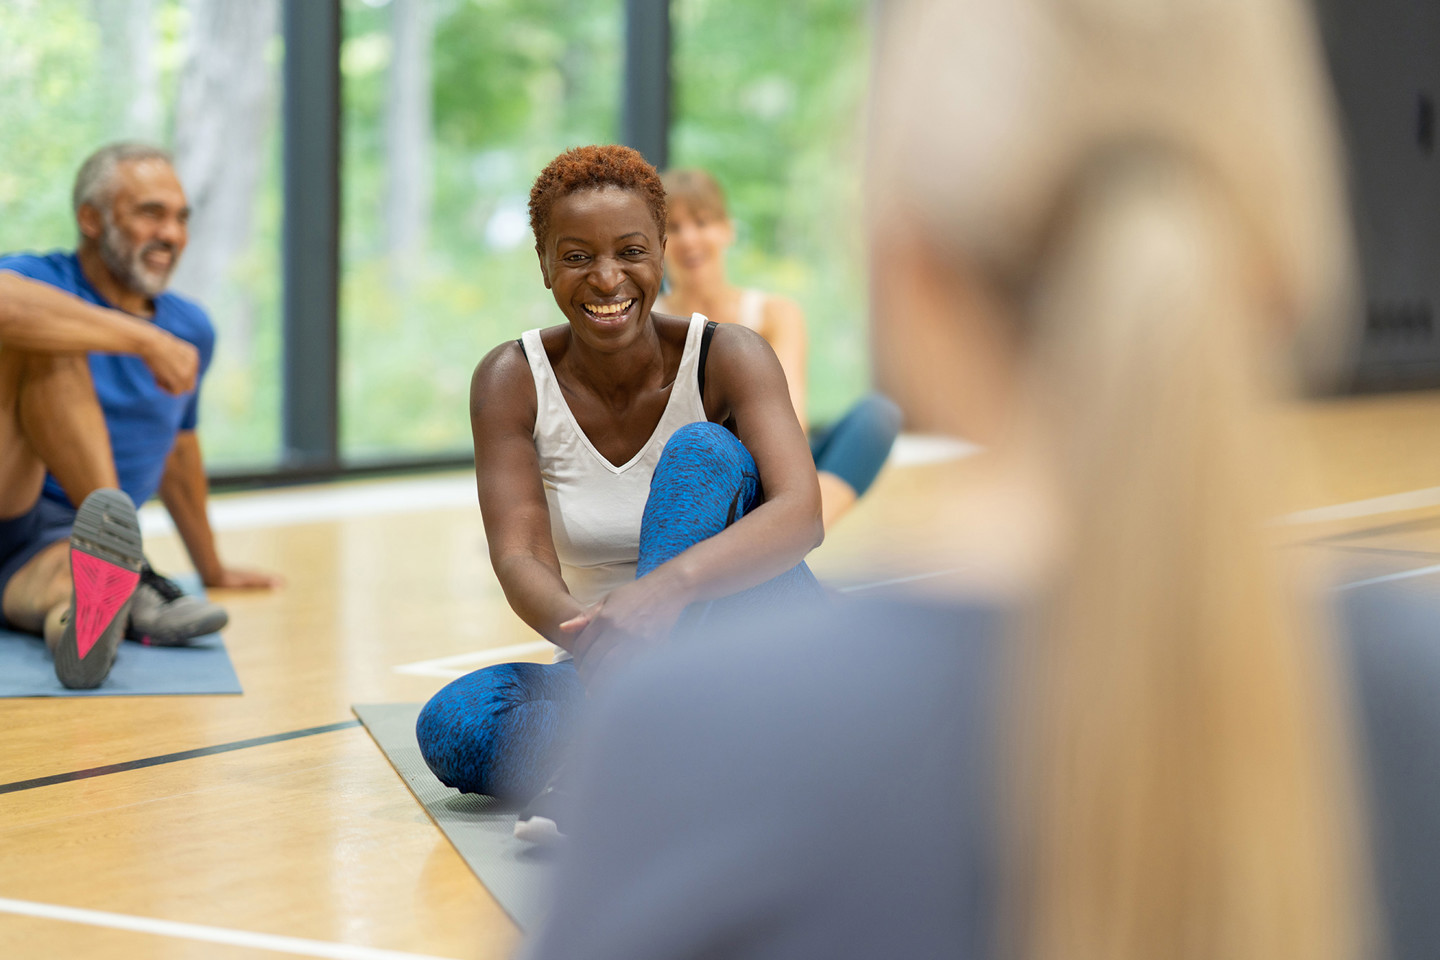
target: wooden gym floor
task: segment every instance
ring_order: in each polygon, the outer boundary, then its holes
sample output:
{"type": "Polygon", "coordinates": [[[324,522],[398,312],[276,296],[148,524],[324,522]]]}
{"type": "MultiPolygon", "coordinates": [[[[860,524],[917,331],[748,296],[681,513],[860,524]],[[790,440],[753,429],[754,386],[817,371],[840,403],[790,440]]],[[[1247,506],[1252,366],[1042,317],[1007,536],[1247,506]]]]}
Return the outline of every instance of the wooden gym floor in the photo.
{"type": "MultiPolygon", "coordinates": [[[[225,638],[245,690],[244,696],[0,700],[0,958],[255,958],[282,955],[383,960],[407,956],[487,959],[511,954],[518,932],[424,813],[348,709],[352,703],[422,701],[454,675],[499,659],[542,659],[535,637],[509,611],[489,569],[468,477],[448,476],[219,497],[213,505],[223,553],[232,562],[280,571],[289,583],[275,594],[223,595],[232,615],[225,638]],[[259,739],[257,744],[31,788],[25,781],[259,739]]],[[[1285,431],[1316,465],[1292,492],[1279,530],[1289,544],[1333,562],[1341,579],[1440,570],[1440,394],[1424,393],[1301,403],[1285,414],[1285,431]]],[[[850,585],[935,570],[921,544],[931,503],[963,484],[982,457],[889,467],[870,495],[811,558],[820,577],[850,585]]],[[[162,571],[187,569],[174,534],[149,535],[148,552],[162,571]]]]}

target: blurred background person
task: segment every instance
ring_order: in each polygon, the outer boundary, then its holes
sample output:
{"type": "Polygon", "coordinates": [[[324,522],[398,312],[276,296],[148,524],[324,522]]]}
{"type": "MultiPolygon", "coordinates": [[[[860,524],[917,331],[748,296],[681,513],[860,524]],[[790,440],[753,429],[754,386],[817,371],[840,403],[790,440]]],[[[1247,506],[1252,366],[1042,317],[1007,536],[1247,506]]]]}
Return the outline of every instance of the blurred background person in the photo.
{"type": "Polygon", "coordinates": [[[1406,857],[1376,857],[1394,956],[1433,957],[1440,948],[1435,922],[1404,907],[1435,887],[1437,710],[1399,692],[1415,675],[1440,676],[1433,646],[1389,642],[1382,623],[1350,617],[1340,649],[1302,581],[1265,531],[1280,468],[1268,428],[1293,376],[1286,354],[1299,341],[1309,373],[1323,374],[1353,275],[1335,141],[1307,10],[1295,0],[918,0],[884,5],[870,126],[869,235],[878,379],[917,427],[976,439],[992,452],[984,486],[935,510],[937,535],[957,545],[982,578],[941,597],[892,597],[823,614],[806,610],[705,643],[671,646],[638,665],[604,698],[577,759],[573,844],[530,957],[1012,956],[1048,960],[1151,958],[1352,958],[1379,954],[1359,775],[1369,772],[1375,834],[1406,857]]]}
{"type": "MultiPolygon", "coordinates": [[[[681,169],[664,173],[668,216],[665,267],[669,290],[661,299],[658,309],[684,317],[698,312],[719,323],[737,323],[762,335],[769,343],[782,363],[793,406],[802,425],[806,425],[807,339],[805,316],[799,305],[787,298],[733,285],[727,277],[726,255],[736,236],[720,183],[705,170],[681,169]]],[[[854,405],[833,425],[810,432],[810,443],[821,486],[824,524],[827,530],[866,492],[883,466],[901,426],[900,410],[886,398],[872,392],[854,405]]]]}
{"type": "MultiPolygon", "coordinates": [[[[169,281],[187,245],[190,207],[168,152],[142,143],[121,141],[103,146],[89,155],[75,177],[71,200],[79,236],[75,251],[0,256],[0,270],[50,286],[98,307],[121,311],[191,345],[195,355],[183,376],[157,377],[145,356],[8,344],[0,356],[0,407],[9,423],[0,430],[6,463],[0,509],[6,525],[0,548],[0,624],[44,636],[64,686],[91,689],[106,679],[123,635],[163,645],[183,645],[226,625],[225,608],[185,592],[143,560],[133,509],[157,494],[166,506],[205,587],[270,588],[279,582],[272,575],[222,564],[207,512],[209,486],[197,433],[199,388],[211,361],[216,334],[202,307],[168,290],[169,281]],[[76,510],[100,488],[123,490],[107,510],[124,514],[116,528],[124,531],[95,570],[78,581],[72,576],[72,540],[97,539],[90,520],[76,521],[76,510]]],[[[31,299],[38,320],[49,320],[47,303],[31,299]]]]}

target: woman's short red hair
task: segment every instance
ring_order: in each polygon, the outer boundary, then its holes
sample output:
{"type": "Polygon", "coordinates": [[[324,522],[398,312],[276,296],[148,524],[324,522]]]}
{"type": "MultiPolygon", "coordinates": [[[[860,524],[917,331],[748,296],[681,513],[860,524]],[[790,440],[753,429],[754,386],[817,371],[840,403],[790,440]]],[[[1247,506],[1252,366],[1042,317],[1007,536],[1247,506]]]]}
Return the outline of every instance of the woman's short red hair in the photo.
{"type": "Polygon", "coordinates": [[[570,149],[559,155],[542,170],[532,188],[529,201],[530,222],[538,247],[543,248],[551,210],[556,201],[578,190],[611,186],[638,192],[645,200],[655,220],[660,237],[664,237],[667,217],[665,188],[657,171],[634,149],[618,145],[593,145],[570,149]]]}

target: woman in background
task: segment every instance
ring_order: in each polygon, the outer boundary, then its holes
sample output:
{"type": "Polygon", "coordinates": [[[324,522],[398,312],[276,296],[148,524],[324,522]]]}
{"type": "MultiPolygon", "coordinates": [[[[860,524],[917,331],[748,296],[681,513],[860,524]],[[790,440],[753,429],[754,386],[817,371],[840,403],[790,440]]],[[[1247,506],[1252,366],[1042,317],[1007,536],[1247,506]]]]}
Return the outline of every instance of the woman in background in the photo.
{"type": "MultiPolygon", "coordinates": [[[[668,170],[662,177],[667,193],[668,214],[665,265],[669,291],[660,301],[660,309],[683,316],[698,312],[717,322],[734,323],[759,333],[771,346],[782,364],[794,408],[801,425],[806,425],[807,337],[804,311],[790,299],[732,285],[726,274],[726,254],[735,237],[722,188],[709,173],[697,169],[668,170]]],[[[900,411],[889,399],[872,393],[854,405],[837,423],[809,435],[820,483],[824,525],[827,530],[868,490],[887,458],[900,427],[900,411]]]]}
{"type": "Polygon", "coordinates": [[[956,595],[895,597],[731,629],[725,642],[672,647],[632,671],[598,706],[576,775],[575,841],[531,958],[1005,957],[1044,960],[1350,960],[1377,955],[1353,732],[1370,736],[1380,873],[1396,956],[1439,956],[1432,898],[1440,862],[1435,643],[1390,643],[1379,620],[1352,617],[1348,664],[1266,529],[1279,472],[1269,431],[1292,376],[1286,350],[1322,346],[1344,312],[1351,270],[1337,155],[1312,25],[1300,0],[896,0],[881,7],[867,183],[878,378],[917,427],[972,437],[990,450],[989,486],[930,507],[939,537],[961,549],[987,579],[956,595]],[[1349,710],[1346,681],[1360,694],[1360,710],[1349,710]]]}

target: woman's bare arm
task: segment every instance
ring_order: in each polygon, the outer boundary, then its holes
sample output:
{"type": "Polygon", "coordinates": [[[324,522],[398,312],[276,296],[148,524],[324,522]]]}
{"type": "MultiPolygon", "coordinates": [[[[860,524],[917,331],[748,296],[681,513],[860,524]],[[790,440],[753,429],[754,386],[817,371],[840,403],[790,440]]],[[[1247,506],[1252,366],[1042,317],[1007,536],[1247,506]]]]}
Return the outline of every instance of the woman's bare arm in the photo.
{"type": "Polygon", "coordinates": [[[814,465],[777,356],[762,338],[735,324],[716,328],[709,353],[706,374],[706,410],[727,411],[734,418],[737,436],[756,461],[765,495],[764,503],[729,528],[674,558],[685,583],[694,583],[692,600],[716,599],[755,585],[791,568],[823,540],[819,494],[814,465]]]}
{"type": "Polygon", "coordinates": [[[571,595],[563,580],[550,529],[549,513],[533,438],[537,402],[528,363],[520,346],[511,341],[496,348],[480,362],[472,379],[470,411],[476,463],[477,489],[492,565],[507,599],[517,615],[546,638],[568,649],[573,635],[559,625],[583,613],[583,606],[571,595]]]}

